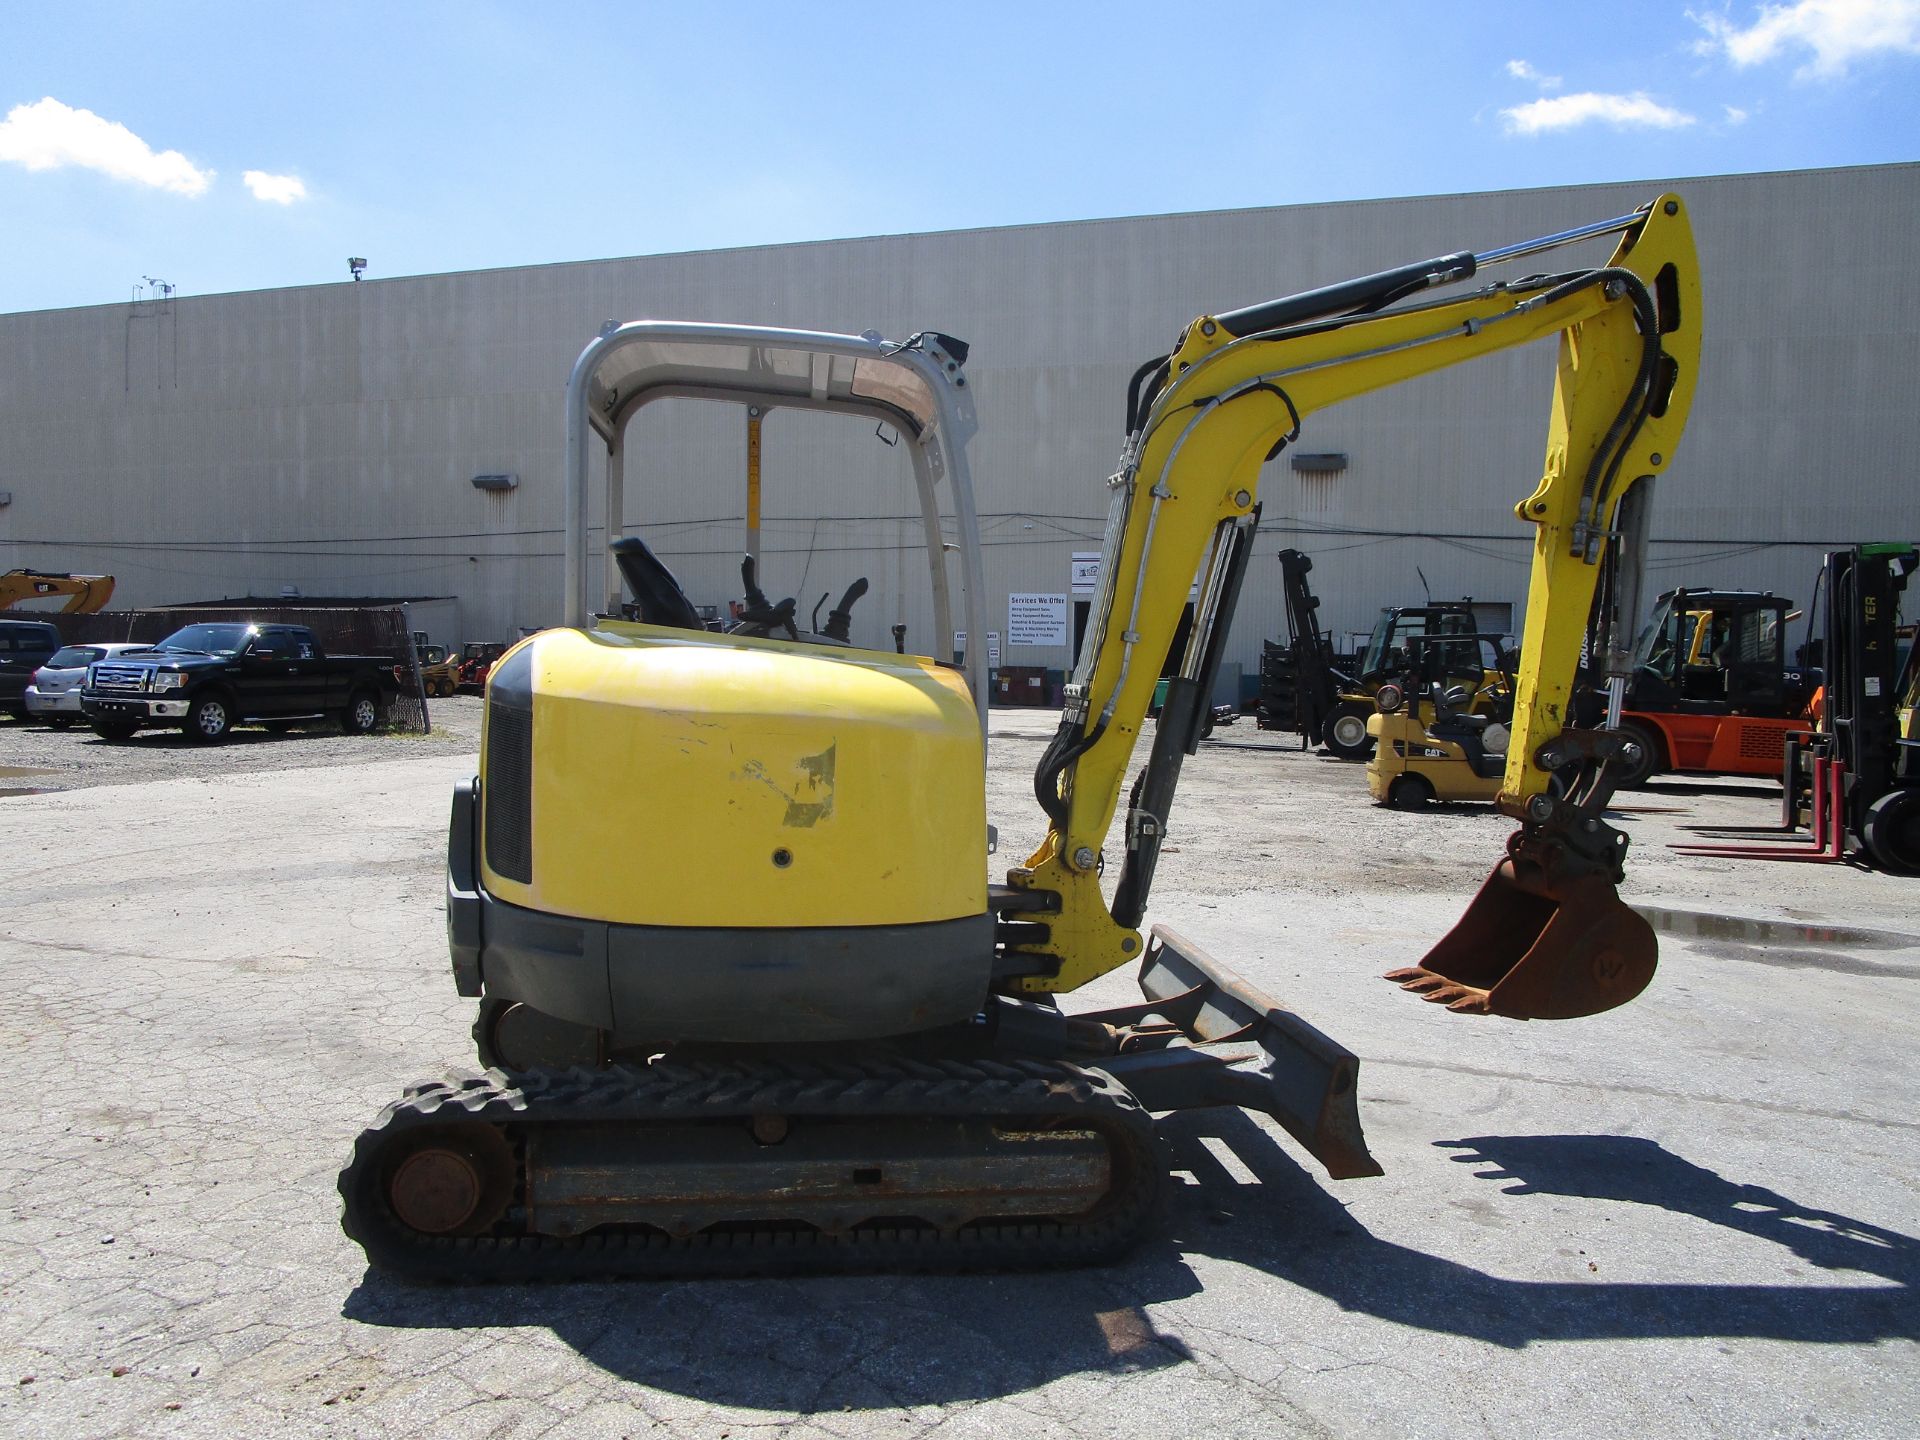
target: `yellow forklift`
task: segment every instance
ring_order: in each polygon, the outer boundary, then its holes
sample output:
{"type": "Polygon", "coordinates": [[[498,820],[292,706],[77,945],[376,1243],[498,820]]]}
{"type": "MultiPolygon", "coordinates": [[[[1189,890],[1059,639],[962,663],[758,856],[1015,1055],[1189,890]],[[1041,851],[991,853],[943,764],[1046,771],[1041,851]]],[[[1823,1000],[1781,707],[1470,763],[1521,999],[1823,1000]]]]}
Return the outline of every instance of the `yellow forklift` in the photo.
{"type": "Polygon", "coordinates": [[[1502,635],[1468,634],[1406,636],[1407,668],[1403,679],[1382,682],[1375,694],[1376,711],[1366,723],[1373,750],[1367,764],[1368,787],[1375,804],[1415,810],[1437,801],[1493,802],[1499,792],[1505,767],[1514,692],[1511,652],[1502,651],[1502,635]]]}
{"type": "MultiPolygon", "coordinates": [[[[1471,598],[1383,608],[1365,646],[1350,672],[1336,666],[1330,636],[1318,627],[1319,602],[1305,576],[1313,569],[1311,558],[1296,549],[1279,551],[1289,640],[1285,647],[1269,642],[1263,661],[1259,728],[1295,730],[1305,745],[1320,745],[1340,760],[1366,761],[1375,746],[1368,729],[1380,685],[1401,677],[1409,665],[1410,643],[1425,637],[1471,638],[1477,627],[1471,598]]],[[[1478,714],[1496,697],[1498,670],[1452,678],[1470,681],[1465,708],[1478,714]]]]}

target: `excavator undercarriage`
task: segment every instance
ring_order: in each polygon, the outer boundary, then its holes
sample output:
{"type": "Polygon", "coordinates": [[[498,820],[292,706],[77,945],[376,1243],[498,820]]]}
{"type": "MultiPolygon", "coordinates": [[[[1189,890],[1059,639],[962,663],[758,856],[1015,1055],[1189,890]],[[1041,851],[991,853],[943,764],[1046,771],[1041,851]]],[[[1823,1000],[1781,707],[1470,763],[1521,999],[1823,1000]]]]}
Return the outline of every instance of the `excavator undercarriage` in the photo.
{"type": "Polygon", "coordinates": [[[511,1281],[615,1276],[929,1267],[958,1268],[1097,1262],[1131,1249],[1154,1221],[1162,1173],[1149,1115],[1123,1085],[1098,1071],[1055,1060],[829,1059],[706,1060],[482,1077],[415,1087],[362,1136],[342,1183],[347,1229],[378,1267],[422,1279],[511,1281]]]}
{"type": "Polygon", "coordinates": [[[1069,1017],[1052,1006],[998,997],[973,1023],[884,1045],[694,1046],[657,1056],[590,1047],[571,1068],[518,1068],[414,1086],[360,1137],[341,1182],[346,1230],[381,1268],[422,1279],[485,1280],[916,1267],[983,1268],[1094,1263],[1137,1245],[1158,1217],[1164,1166],[1153,1137],[1153,1114],[1229,1104],[1269,1114],[1340,1180],[1382,1173],[1365,1146],[1356,1106],[1358,1059],[1173,932],[1157,927],[1140,973],[1141,1003],[1069,1017]]]}

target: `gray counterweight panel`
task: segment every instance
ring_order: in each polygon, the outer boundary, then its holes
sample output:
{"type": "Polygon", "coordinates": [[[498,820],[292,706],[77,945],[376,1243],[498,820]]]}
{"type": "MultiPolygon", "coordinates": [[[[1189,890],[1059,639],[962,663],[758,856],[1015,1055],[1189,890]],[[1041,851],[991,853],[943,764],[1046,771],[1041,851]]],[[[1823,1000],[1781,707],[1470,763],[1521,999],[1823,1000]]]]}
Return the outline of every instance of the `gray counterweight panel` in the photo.
{"type": "Polygon", "coordinates": [[[986,914],[913,925],[784,929],[650,927],[568,919],[513,906],[481,891],[478,897],[482,934],[480,969],[488,996],[521,1001],[548,1014],[639,1040],[666,1042],[832,1041],[882,1037],[964,1022],[984,1005],[992,966],[993,916],[986,914]]]}

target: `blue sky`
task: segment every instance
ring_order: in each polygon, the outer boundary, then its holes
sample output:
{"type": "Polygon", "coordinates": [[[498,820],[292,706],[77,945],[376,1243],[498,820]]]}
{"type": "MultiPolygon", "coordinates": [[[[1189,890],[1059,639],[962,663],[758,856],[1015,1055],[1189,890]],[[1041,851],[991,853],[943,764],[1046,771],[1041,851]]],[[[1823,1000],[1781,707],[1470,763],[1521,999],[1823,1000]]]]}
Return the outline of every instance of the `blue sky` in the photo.
{"type": "Polygon", "coordinates": [[[0,312],[123,301],[150,275],[190,294],[347,280],[346,256],[367,256],[369,278],[688,249],[1107,216],[1920,158],[1920,0],[1700,0],[1696,3],[1414,5],[1410,3],[1136,4],[574,4],[29,4],[15,0],[0,66],[0,312]]]}

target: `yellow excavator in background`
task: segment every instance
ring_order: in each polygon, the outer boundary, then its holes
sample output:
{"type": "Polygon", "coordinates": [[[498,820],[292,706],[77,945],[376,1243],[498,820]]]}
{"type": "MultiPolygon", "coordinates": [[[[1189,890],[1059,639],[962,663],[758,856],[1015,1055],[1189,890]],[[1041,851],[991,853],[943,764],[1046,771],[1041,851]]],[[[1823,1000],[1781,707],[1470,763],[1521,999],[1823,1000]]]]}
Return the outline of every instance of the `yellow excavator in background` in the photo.
{"type": "MultiPolygon", "coordinates": [[[[1671,463],[1695,384],[1701,310],[1693,243],[1682,201],[1669,194],[1635,213],[1485,253],[1458,253],[1189,323],[1172,349],[1134,374],[1088,636],[1033,786],[1048,831],[1002,885],[988,883],[982,646],[957,665],[849,643],[857,580],[818,634],[754,584],[731,632],[715,634],[640,537],[614,539],[604,589],[587,559],[589,448],[605,444],[609,534],[622,531],[626,425],[643,406],[666,397],[729,401],[748,410],[748,557],[758,541],[760,418],[786,407],[877,418],[907,443],[924,516],[936,633],[985,633],[984,584],[965,444],[975,425],[962,342],[649,321],[609,327],[580,355],[568,388],[567,625],[522,640],[489,674],[480,776],[456,790],[449,839],[447,924],[457,990],[481,1000],[476,1037],[487,1075],[415,1086],[362,1134],[340,1179],[345,1228],[378,1267],[428,1279],[499,1280],[908,1266],[981,1267],[1092,1261],[1119,1255],[1151,1229],[1162,1178],[1153,1114],[1231,1104],[1269,1113],[1337,1178],[1380,1173],[1359,1129],[1356,1057],[1174,932],[1140,930],[1182,760],[1194,751],[1257,525],[1260,471],[1325,406],[1486,355],[1557,336],[1558,368],[1543,477],[1515,512],[1534,532],[1532,577],[1500,807],[1521,823],[1468,911],[1420,964],[1387,977],[1458,1012],[1567,1019],[1626,1003],[1651,979],[1655,940],[1615,893],[1627,840],[1602,817],[1625,741],[1617,731],[1570,729],[1567,704],[1591,615],[1635,617],[1653,478],[1671,463]],[[1428,298],[1491,265],[1617,235],[1611,260],[1428,298]],[[1144,767],[1128,792],[1123,781],[1191,585],[1196,616],[1144,767]],[[1071,1014],[1055,999],[1124,964],[1139,964],[1140,1003],[1071,1014]],[[594,618],[620,609],[623,577],[641,621],[594,618]]],[[[1617,712],[1631,640],[1606,627],[1595,642],[1617,712]]]]}
{"type": "Polygon", "coordinates": [[[0,610],[10,609],[23,601],[66,597],[59,613],[80,614],[94,613],[103,609],[113,593],[115,582],[114,576],[45,572],[29,569],[15,569],[0,574],[0,610]]]}

